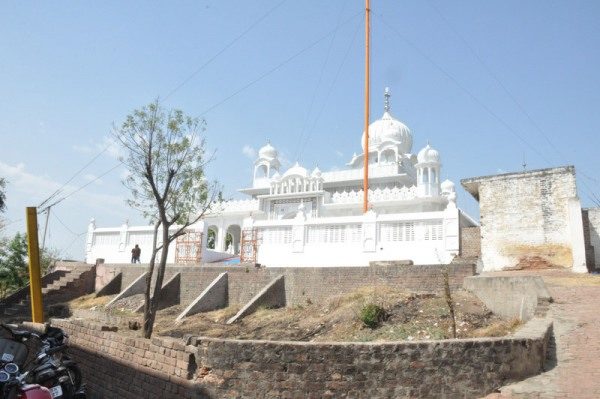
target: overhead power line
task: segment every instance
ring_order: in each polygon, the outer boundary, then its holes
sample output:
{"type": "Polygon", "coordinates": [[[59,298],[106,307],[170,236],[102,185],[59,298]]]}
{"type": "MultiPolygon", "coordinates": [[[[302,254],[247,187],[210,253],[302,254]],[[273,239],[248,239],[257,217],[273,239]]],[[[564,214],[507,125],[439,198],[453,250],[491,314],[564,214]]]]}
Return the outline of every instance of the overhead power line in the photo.
{"type": "Polygon", "coordinates": [[[43,213],[47,209],[52,207],[67,199],[85,188],[95,182],[122,165],[122,163],[119,163],[87,183],[68,194],[55,201],[49,205],[44,208],[45,209],[38,210],[38,213],[43,213]]]}
{"type": "MultiPolygon", "coordinates": [[[[440,18],[471,53],[483,68],[494,80],[528,120],[535,129],[555,152],[563,162],[567,159],[553,142],[549,136],[533,118],[530,114],[516,97],[493,71],[478,53],[453,25],[433,3],[431,0],[427,4],[437,13],[440,18]]],[[[600,206],[599,198],[589,186],[586,182],[582,180],[582,184],[590,191],[586,193],[591,201],[600,206]]],[[[579,170],[579,174],[583,177],[598,184],[598,180],[593,178],[586,174],[583,170],[579,170]]]]}
{"type": "Polygon", "coordinates": [[[318,91],[320,87],[325,70],[328,63],[333,45],[339,29],[342,16],[348,2],[344,1],[342,3],[342,7],[339,13],[336,25],[336,29],[330,40],[329,45],[327,49],[326,56],[321,67],[317,82],[314,89],[309,105],[308,111],[305,118],[298,140],[296,147],[296,152],[294,157],[296,161],[299,161],[300,153],[300,149],[302,145],[303,139],[305,134],[308,129],[309,119],[311,115],[318,91]]]}
{"type": "MultiPolygon", "coordinates": [[[[236,90],[231,94],[208,108],[197,116],[201,117],[229,100],[273,73],[315,46],[320,43],[336,31],[338,28],[337,26],[318,39],[312,42],[308,45],[267,71],[243,86],[236,90]]],[[[358,12],[344,21],[340,26],[342,26],[348,23],[362,13],[358,12]]]]}
{"type": "Polygon", "coordinates": [[[243,31],[220,50],[211,57],[168,93],[160,102],[163,102],[172,95],[180,89],[190,81],[200,72],[222,54],[257,26],[264,20],[284,3],[288,0],[282,0],[260,17],[256,20],[247,28],[243,31]]]}
{"type": "Polygon", "coordinates": [[[65,182],[60,188],[55,191],[48,197],[37,206],[40,208],[57,196],[67,184],[68,184],[77,176],[103,154],[113,145],[110,143],[101,151],[89,161],[74,174],[72,175],[70,179],[65,182]]]}
{"type": "Polygon", "coordinates": [[[357,34],[361,25],[362,24],[357,24],[351,40],[341,61],[334,77],[332,80],[322,105],[313,122],[304,140],[301,144],[298,157],[301,158],[304,152],[306,147],[310,140],[318,122],[325,108],[328,103],[328,100],[336,84],[341,71],[347,60],[350,54],[352,48],[355,42],[357,34]]]}
{"type": "MultiPolygon", "coordinates": [[[[162,98],[161,102],[163,102],[184,86],[196,76],[201,71],[242,38],[256,27],[264,20],[286,2],[288,0],[282,0],[263,14],[243,31],[210,58],[170,91],[162,98]]],[[[93,158],[77,171],[59,188],[38,205],[38,208],[41,208],[60,194],[63,188],[72,181],[98,158],[108,150],[112,144],[111,143],[98,153],[93,158]]]]}
{"type": "Polygon", "coordinates": [[[411,41],[403,35],[396,29],[385,21],[382,15],[378,14],[375,14],[389,30],[394,33],[417,52],[439,71],[447,77],[458,87],[465,92],[468,96],[508,130],[515,137],[528,147],[549,165],[553,164],[539,150],[528,141],[502,118],[474,94],[462,84],[451,74],[439,65],[430,57],[411,41]]]}

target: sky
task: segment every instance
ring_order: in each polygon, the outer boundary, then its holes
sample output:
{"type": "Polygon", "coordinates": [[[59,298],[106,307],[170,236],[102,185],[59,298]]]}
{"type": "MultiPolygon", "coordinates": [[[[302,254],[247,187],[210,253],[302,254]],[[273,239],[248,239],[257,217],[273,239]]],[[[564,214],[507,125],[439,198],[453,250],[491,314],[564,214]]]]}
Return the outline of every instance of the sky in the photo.
{"type": "MultiPolygon", "coordinates": [[[[95,218],[98,228],[147,223],[124,202],[130,195],[120,182],[126,172],[118,161],[119,148],[110,139],[111,130],[135,109],[158,99],[163,105],[205,119],[207,150],[215,155],[205,172],[221,184],[225,198],[244,198],[236,189],[250,186],[254,159],[259,148],[269,140],[279,151],[285,169],[296,161],[309,169],[334,170],[344,168],[354,152],[359,153],[363,124],[364,68],[364,2],[360,0],[297,1],[287,0],[190,1],[2,2],[0,26],[0,176],[8,180],[4,231],[6,237],[25,230],[25,206],[37,206],[60,188],[57,199],[66,198],[51,209],[45,244],[62,258],[83,259],[88,220],[95,218]]],[[[600,1],[583,1],[413,1],[371,0],[372,17],[371,122],[382,116],[384,87],[391,89],[391,113],[412,130],[414,154],[428,142],[441,153],[443,178],[457,183],[458,205],[477,219],[479,205],[459,186],[460,179],[502,173],[567,165],[575,165],[580,199],[584,207],[595,206],[600,192],[597,128],[600,124],[600,1]]],[[[39,215],[39,228],[44,229],[46,215],[39,215]]]]}

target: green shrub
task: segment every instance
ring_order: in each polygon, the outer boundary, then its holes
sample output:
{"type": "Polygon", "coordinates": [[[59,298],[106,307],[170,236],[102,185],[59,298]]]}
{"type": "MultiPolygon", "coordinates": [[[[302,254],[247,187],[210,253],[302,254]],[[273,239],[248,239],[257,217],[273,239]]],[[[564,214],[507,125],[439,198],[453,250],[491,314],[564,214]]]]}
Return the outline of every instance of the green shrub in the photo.
{"type": "Polygon", "coordinates": [[[360,319],[366,327],[373,329],[379,327],[380,323],[386,320],[387,316],[387,312],[381,306],[371,303],[369,303],[362,307],[359,314],[360,319]]]}

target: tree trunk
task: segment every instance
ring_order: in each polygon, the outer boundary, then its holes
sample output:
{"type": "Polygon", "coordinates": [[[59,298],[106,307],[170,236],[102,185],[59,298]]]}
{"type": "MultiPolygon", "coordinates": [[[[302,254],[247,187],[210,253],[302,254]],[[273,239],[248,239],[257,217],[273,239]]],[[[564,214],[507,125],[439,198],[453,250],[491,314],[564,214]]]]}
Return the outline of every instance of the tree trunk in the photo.
{"type": "Polygon", "coordinates": [[[152,253],[146,278],[146,287],[144,293],[144,308],[143,329],[143,333],[145,338],[150,338],[152,333],[153,328],[154,318],[151,312],[151,298],[150,294],[152,281],[153,276],[156,262],[157,246],[157,239],[158,227],[160,226],[160,222],[156,222],[154,227],[153,242],[152,249],[152,253]]]}
{"type": "MultiPolygon", "coordinates": [[[[169,247],[169,227],[166,223],[162,223],[162,250],[160,259],[157,270],[156,280],[152,296],[148,298],[149,306],[144,307],[149,309],[145,313],[144,326],[144,334],[145,338],[150,338],[152,335],[156,314],[161,298],[161,290],[163,283],[169,247]]],[[[150,286],[147,286],[146,296],[149,297],[150,286]]]]}

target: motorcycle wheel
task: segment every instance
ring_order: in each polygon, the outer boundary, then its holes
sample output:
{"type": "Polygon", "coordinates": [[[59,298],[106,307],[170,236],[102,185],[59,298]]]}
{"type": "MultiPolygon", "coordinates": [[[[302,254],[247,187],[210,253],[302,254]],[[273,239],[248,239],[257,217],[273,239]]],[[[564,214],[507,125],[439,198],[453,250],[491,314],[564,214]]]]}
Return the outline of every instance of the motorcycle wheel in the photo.
{"type": "Polygon", "coordinates": [[[80,389],[82,385],[82,375],[80,369],[75,365],[68,365],[62,374],[62,378],[67,377],[69,378],[65,381],[61,382],[61,387],[63,391],[63,399],[69,399],[74,398],[77,393],[80,389]]]}

